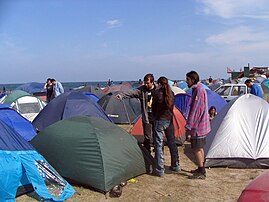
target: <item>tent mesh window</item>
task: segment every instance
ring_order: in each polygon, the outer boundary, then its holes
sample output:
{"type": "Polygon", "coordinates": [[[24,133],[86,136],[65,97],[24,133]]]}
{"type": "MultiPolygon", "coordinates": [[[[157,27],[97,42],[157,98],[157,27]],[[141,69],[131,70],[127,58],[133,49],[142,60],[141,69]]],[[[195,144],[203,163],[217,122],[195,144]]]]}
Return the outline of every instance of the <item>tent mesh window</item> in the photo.
{"type": "Polygon", "coordinates": [[[44,180],[50,194],[57,198],[58,198],[61,196],[66,185],[66,183],[64,179],[58,174],[56,170],[43,160],[35,160],[35,164],[37,167],[41,176],[44,180]]]}

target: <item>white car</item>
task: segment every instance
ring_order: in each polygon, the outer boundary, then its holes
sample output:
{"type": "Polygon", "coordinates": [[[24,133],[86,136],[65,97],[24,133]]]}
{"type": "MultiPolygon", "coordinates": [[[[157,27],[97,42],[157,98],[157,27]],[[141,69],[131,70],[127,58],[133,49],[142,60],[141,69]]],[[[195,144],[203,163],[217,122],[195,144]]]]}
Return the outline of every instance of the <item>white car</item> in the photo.
{"type": "Polygon", "coordinates": [[[228,102],[235,98],[239,97],[240,96],[248,93],[248,89],[246,85],[244,84],[224,84],[216,89],[215,92],[219,94],[221,96],[228,102]]]}

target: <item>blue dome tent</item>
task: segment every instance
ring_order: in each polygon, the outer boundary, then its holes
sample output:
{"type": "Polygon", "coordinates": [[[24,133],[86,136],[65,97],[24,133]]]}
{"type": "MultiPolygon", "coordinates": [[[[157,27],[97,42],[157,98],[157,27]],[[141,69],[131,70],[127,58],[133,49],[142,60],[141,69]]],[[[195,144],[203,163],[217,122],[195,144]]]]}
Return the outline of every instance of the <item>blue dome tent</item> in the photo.
{"type": "Polygon", "coordinates": [[[0,142],[0,164],[1,170],[0,187],[0,197],[1,201],[15,201],[16,196],[32,191],[35,191],[42,199],[54,201],[61,201],[65,200],[73,195],[75,191],[52,167],[32,146],[31,144],[26,141],[15,131],[2,121],[0,119],[0,131],[1,135],[0,142]]]}
{"type": "MultiPolygon", "coordinates": [[[[192,89],[191,91],[191,87],[187,92],[188,96],[184,94],[179,94],[175,96],[175,104],[179,109],[181,111],[185,118],[187,117],[191,101],[192,89]]],[[[210,106],[215,106],[218,113],[221,110],[226,104],[227,103],[225,99],[220,96],[220,95],[209,89],[206,89],[206,91],[208,99],[208,108],[212,107],[210,106]]]]}
{"type": "Polygon", "coordinates": [[[174,103],[177,108],[178,108],[185,118],[187,118],[189,110],[190,106],[189,108],[191,101],[191,95],[189,94],[179,94],[175,95],[174,99],[174,103]]]}
{"type": "Polygon", "coordinates": [[[43,83],[33,82],[29,82],[31,83],[26,83],[19,86],[14,90],[21,90],[31,94],[39,92],[46,92],[45,88],[44,90],[44,85],[43,83]]]}
{"type": "Polygon", "coordinates": [[[70,117],[79,116],[77,115],[91,116],[101,118],[107,121],[112,122],[112,121],[107,115],[98,103],[94,101],[87,96],[80,92],[71,91],[66,93],[62,94],[51,101],[38,115],[33,121],[33,124],[38,131],[40,131],[44,128],[58,121],[63,120],[70,117]]]}
{"type": "Polygon", "coordinates": [[[26,119],[22,116],[16,111],[9,106],[4,104],[0,104],[0,120],[7,124],[9,126],[14,130],[27,141],[30,141],[36,134],[36,130],[33,126],[31,122],[26,119]]]}

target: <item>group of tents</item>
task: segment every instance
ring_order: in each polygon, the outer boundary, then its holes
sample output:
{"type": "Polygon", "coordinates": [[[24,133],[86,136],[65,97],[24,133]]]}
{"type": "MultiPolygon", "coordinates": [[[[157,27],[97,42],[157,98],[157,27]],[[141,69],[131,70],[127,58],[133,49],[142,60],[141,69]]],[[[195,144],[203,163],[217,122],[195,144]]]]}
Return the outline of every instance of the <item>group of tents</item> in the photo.
{"type": "MultiPolygon", "coordinates": [[[[131,90],[130,86],[124,84],[124,87],[115,87],[100,97],[94,94],[94,90],[100,92],[97,87],[82,88],[62,94],[47,104],[43,104],[42,100],[31,94],[18,90],[3,98],[0,107],[0,129],[1,133],[0,144],[1,159],[0,164],[4,169],[0,184],[0,199],[13,200],[18,195],[34,190],[42,198],[57,201],[65,200],[73,195],[75,191],[68,182],[88,186],[105,193],[122,182],[146,172],[145,150],[141,150],[137,140],[142,141],[143,135],[140,105],[139,100],[135,98],[120,100],[114,97],[121,90],[131,90]],[[38,99],[35,105],[40,107],[33,120],[24,115],[20,104],[30,104],[25,101],[18,100],[27,97],[38,99]],[[128,133],[116,124],[133,124],[132,130],[128,133]]],[[[244,95],[228,103],[220,96],[209,89],[207,91],[209,107],[214,105],[218,109],[218,114],[211,123],[212,130],[208,135],[205,151],[206,160],[205,166],[210,167],[219,166],[243,168],[269,167],[269,149],[267,145],[269,134],[267,127],[269,120],[269,105],[265,100],[250,94],[244,95]]],[[[174,119],[173,119],[175,135],[179,144],[183,144],[185,139],[185,126],[189,108],[191,94],[190,90],[186,92],[182,90],[175,95],[174,119]]]]}
{"type": "Polygon", "coordinates": [[[62,201],[72,196],[75,191],[64,179],[73,183],[91,187],[102,192],[107,192],[120,183],[146,172],[144,154],[139,145],[136,139],[114,123],[97,102],[87,95],[80,92],[70,91],[54,99],[41,110],[32,122],[28,120],[19,113],[15,111],[14,105],[7,105],[1,104],[0,125],[1,136],[0,141],[1,158],[0,166],[5,169],[1,178],[0,200],[14,200],[16,196],[30,191],[34,191],[42,198],[57,201],[62,201]]]}

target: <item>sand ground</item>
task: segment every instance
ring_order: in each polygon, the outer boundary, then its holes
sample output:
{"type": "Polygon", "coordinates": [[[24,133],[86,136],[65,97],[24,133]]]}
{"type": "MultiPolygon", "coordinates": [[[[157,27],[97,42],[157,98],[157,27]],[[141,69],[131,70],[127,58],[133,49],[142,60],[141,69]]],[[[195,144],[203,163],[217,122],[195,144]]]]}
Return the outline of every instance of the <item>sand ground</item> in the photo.
{"type": "MultiPolygon", "coordinates": [[[[185,143],[184,146],[179,147],[180,161],[182,171],[175,173],[173,173],[167,169],[170,164],[170,158],[168,148],[165,146],[165,164],[167,168],[165,172],[165,176],[161,178],[146,174],[136,177],[137,182],[129,182],[125,187],[124,185],[121,197],[117,198],[112,198],[107,195],[91,190],[92,189],[77,186],[73,186],[77,192],[73,197],[67,200],[69,202],[78,202],[103,201],[107,202],[114,201],[173,201],[215,201],[237,201],[237,200],[245,186],[256,177],[265,171],[265,169],[242,169],[220,168],[215,168],[207,169],[207,178],[204,180],[200,180],[188,179],[188,176],[191,175],[189,171],[196,168],[194,161],[194,157],[190,148],[189,143],[185,143]]],[[[19,202],[37,201],[34,193],[29,193],[31,194],[21,196],[16,199],[19,202]]],[[[129,128],[124,127],[128,131],[129,128]]]]}

